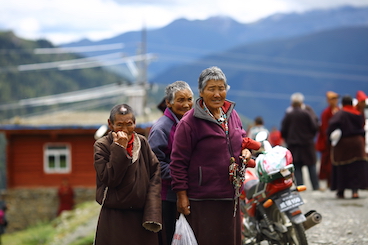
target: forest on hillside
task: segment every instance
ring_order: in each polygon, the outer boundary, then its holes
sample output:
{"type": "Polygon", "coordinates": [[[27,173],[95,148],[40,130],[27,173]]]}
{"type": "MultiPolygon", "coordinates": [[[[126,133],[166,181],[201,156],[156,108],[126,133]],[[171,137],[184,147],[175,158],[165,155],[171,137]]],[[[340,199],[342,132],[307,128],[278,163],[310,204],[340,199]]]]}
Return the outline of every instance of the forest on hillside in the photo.
{"type": "Polygon", "coordinates": [[[84,57],[71,53],[43,54],[37,54],[35,50],[40,49],[55,48],[52,43],[46,40],[38,40],[34,41],[22,39],[17,37],[11,32],[0,32],[0,103],[1,107],[0,120],[31,112],[36,112],[45,108],[14,108],[5,106],[20,100],[67,92],[96,87],[109,84],[118,83],[128,83],[127,79],[119,75],[100,67],[89,69],[84,69],[62,70],[55,68],[47,68],[47,65],[70,60],[80,59],[84,57]],[[32,64],[42,64],[41,68],[33,68],[32,64]]]}

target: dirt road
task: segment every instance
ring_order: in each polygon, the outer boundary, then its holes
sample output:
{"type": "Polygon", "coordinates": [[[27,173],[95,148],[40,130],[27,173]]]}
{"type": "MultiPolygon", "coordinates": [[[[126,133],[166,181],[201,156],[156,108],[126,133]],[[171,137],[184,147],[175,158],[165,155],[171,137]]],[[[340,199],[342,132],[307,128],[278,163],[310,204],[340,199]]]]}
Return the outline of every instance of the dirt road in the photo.
{"type": "Polygon", "coordinates": [[[336,193],[329,190],[323,191],[312,191],[312,188],[308,188],[308,190],[301,193],[305,203],[301,208],[304,214],[305,213],[310,210],[315,210],[322,214],[322,222],[306,231],[309,244],[313,245],[318,244],[356,245],[364,245],[368,244],[368,190],[359,190],[360,199],[351,199],[351,190],[345,190],[345,199],[336,199],[336,193]]]}

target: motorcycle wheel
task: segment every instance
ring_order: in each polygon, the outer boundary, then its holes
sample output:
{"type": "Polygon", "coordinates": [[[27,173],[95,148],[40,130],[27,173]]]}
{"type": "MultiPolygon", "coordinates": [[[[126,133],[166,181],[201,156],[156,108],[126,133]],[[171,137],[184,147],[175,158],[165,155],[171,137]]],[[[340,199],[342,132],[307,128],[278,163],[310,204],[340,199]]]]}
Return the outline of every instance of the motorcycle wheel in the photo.
{"type": "Polygon", "coordinates": [[[242,245],[253,245],[257,244],[257,234],[254,222],[251,219],[248,215],[247,213],[243,213],[242,222],[242,227],[241,225],[242,230],[241,235],[242,233],[242,245]]]}
{"type": "Polygon", "coordinates": [[[285,245],[308,245],[308,244],[304,229],[303,224],[297,224],[291,223],[291,222],[285,213],[280,212],[276,205],[272,205],[270,208],[266,209],[266,213],[268,217],[271,222],[278,223],[284,226],[286,226],[288,232],[284,233],[280,233],[281,241],[278,243],[274,243],[276,244],[285,245]]]}
{"type": "Polygon", "coordinates": [[[242,245],[253,245],[257,244],[256,241],[256,236],[257,234],[254,222],[251,219],[248,215],[245,207],[246,207],[245,201],[244,200],[240,200],[240,210],[242,218],[241,223],[242,245]]]}

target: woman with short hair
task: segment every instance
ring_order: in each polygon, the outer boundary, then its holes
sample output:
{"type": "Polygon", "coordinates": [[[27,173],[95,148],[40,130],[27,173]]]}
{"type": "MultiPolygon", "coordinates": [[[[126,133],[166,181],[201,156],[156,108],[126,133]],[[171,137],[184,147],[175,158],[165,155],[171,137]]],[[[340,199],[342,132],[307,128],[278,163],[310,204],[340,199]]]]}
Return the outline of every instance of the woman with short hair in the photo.
{"type": "Polygon", "coordinates": [[[172,178],[172,188],[177,194],[177,208],[179,212],[184,214],[192,228],[199,244],[224,245],[241,245],[241,220],[238,205],[238,201],[245,172],[245,162],[249,160],[252,155],[246,146],[258,149],[261,143],[247,139],[239,116],[234,109],[235,103],[226,99],[228,87],[226,77],[219,67],[211,67],[202,71],[199,77],[198,84],[200,98],[196,100],[193,107],[180,121],[177,127],[174,139],[171,157],[170,169],[172,178]]]}
{"type": "Polygon", "coordinates": [[[162,188],[161,192],[162,204],[162,208],[163,228],[159,235],[160,235],[160,245],[171,245],[172,239],[174,234],[177,215],[176,204],[176,194],[171,187],[171,177],[169,167],[171,161],[170,157],[174,135],[177,125],[186,112],[192,108],[193,102],[193,93],[189,85],[183,81],[177,81],[168,85],[165,90],[165,94],[166,108],[163,116],[158,119],[151,129],[148,137],[148,141],[153,151],[160,162],[161,168],[162,188]]]}

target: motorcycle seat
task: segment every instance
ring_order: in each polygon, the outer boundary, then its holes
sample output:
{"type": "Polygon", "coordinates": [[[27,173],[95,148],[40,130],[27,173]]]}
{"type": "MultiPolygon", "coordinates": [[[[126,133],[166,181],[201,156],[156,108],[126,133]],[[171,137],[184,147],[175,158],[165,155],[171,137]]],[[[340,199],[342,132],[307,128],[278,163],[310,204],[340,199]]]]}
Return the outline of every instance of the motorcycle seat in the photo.
{"type": "Polygon", "coordinates": [[[257,179],[253,179],[248,181],[244,184],[244,187],[243,187],[246,194],[246,197],[248,200],[251,199],[255,191],[256,187],[259,182],[259,180],[257,179]]]}

